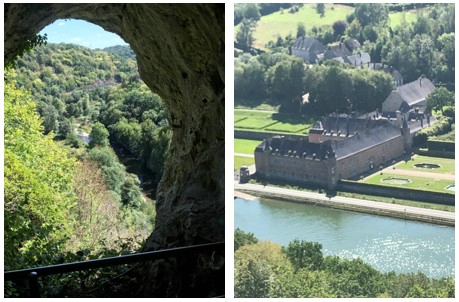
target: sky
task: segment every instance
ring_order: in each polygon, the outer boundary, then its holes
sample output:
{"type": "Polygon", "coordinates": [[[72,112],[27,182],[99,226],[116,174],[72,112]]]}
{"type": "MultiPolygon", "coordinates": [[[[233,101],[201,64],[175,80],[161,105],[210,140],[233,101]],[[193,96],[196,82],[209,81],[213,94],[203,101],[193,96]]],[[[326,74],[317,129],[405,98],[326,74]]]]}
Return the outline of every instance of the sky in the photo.
{"type": "Polygon", "coordinates": [[[76,44],[94,49],[97,48],[103,48],[118,45],[128,45],[119,36],[113,33],[105,31],[102,27],[86,21],[73,19],[66,19],[68,20],[59,19],[54,22],[43,29],[40,34],[46,33],[48,38],[48,43],[69,43],[76,44]]]}

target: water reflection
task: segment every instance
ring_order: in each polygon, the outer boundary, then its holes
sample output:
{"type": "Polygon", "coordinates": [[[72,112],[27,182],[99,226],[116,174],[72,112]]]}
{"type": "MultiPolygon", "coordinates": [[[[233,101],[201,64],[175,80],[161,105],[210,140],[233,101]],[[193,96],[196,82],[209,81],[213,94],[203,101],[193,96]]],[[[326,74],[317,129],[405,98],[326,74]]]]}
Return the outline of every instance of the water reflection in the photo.
{"type": "Polygon", "coordinates": [[[416,272],[420,271],[431,277],[437,278],[446,276],[454,275],[455,252],[454,237],[454,227],[446,227],[429,224],[358,213],[315,206],[270,200],[250,200],[236,199],[234,208],[235,214],[235,228],[240,227],[243,231],[253,232],[258,239],[269,240],[285,245],[296,238],[303,240],[320,242],[323,246],[324,255],[337,255],[349,258],[361,258],[383,272],[393,271],[398,273],[416,272]]]}

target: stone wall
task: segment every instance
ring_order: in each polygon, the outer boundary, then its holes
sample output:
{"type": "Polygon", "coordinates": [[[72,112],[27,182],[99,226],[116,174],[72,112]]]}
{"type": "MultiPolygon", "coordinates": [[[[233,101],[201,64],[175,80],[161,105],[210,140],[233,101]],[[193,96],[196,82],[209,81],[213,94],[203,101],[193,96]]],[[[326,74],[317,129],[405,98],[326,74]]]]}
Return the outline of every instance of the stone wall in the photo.
{"type": "Polygon", "coordinates": [[[362,150],[357,153],[351,154],[343,158],[337,159],[337,173],[339,179],[349,179],[358,176],[366,171],[370,170],[370,160],[374,165],[374,169],[385,162],[389,161],[402,155],[404,151],[404,139],[402,135],[389,141],[384,142],[369,148],[362,150]]]}
{"type": "Polygon", "coordinates": [[[276,155],[269,152],[255,152],[255,162],[257,171],[257,175],[270,179],[277,179],[289,181],[300,184],[315,184],[325,186],[331,185],[333,175],[332,174],[332,168],[334,168],[336,163],[336,158],[331,158],[324,160],[306,158],[306,159],[300,157],[284,155],[276,155]]]}

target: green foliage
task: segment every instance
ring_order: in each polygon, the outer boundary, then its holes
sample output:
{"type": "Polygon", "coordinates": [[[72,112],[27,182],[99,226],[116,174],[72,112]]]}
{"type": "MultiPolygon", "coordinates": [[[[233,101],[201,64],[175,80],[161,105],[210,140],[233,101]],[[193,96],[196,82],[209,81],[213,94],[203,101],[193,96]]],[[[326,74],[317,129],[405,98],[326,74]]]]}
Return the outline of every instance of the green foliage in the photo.
{"type": "Polygon", "coordinates": [[[445,134],[451,131],[452,119],[448,117],[443,116],[438,119],[436,123],[423,129],[416,133],[413,139],[413,144],[418,147],[427,147],[427,141],[429,137],[445,134]]]}
{"type": "Polygon", "coordinates": [[[89,144],[89,148],[93,148],[96,146],[106,147],[109,144],[108,139],[109,133],[108,131],[103,124],[102,124],[98,122],[93,125],[90,135],[91,140],[89,144]]]}
{"type": "Polygon", "coordinates": [[[253,233],[247,233],[238,228],[237,228],[234,233],[234,251],[238,250],[241,247],[248,244],[254,244],[258,242],[258,240],[254,235],[253,233]]]}
{"type": "Polygon", "coordinates": [[[280,245],[270,242],[257,242],[259,243],[244,245],[235,251],[235,298],[246,297],[250,298],[255,297],[269,297],[269,293],[271,285],[276,282],[278,277],[285,272],[292,269],[286,258],[282,253],[280,245]]]}
{"type": "Polygon", "coordinates": [[[43,127],[40,119],[35,112],[35,106],[29,93],[23,89],[18,89],[14,80],[14,74],[7,71],[8,82],[5,82],[4,107],[5,118],[4,139],[5,147],[4,184],[5,254],[5,266],[7,270],[55,263],[63,250],[66,238],[71,232],[74,221],[71,210],[75,205],[75,197],[72,187],[75,159],[71,157],[53,141],[51,136],[42,134],[43,127]]]}
{"type": "Polygon", "coordinates": [[[239,29],[236,34],[236,41],[241,45],[247,50],[252,47],[253,39],[253,33],[256,22],[254,19],[250,19],[244,18],[241,23],[239,29]]]}
{"type": "MultiPolygon", "coordinates": [[[[349,298],[364,297],[392,297],[396,298],[415,297],[454,297],[454,280],[451,276],[437,280],[428,278],[423,273],[397,274],[391,272],[384,274],[376,270],[359,259],[347,259],[336,256],[322,257],[320,244],[296,240],[289,243],[288,247],[281,247],[274,243],[267,241],[243,245],[235,251],[235,297],[294,298],[334,298],[345,297],[349,298]]],[[[245,234],[241,230],[239,234],[245,234]]]]}
{"type": "Polygon", "coordinates": [[[289,259],[293,266],[296,271],[303,268],[314,271],[322,269],[323,265],[322,245],[316,242],[299,241],[297,238],[293,241],[289,242],[288,246],[282,249],[284,253],[289,259]]]}

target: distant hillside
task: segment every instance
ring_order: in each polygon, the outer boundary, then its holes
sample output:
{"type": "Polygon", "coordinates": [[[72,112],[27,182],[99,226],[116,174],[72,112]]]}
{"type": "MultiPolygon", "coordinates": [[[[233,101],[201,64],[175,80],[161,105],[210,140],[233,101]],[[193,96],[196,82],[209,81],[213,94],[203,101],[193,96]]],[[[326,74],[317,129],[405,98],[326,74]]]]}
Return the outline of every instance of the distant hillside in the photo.
{"type": "Polygon", "coordinates": [[[128,59],[134,59],[137,57],[136,56],[133,50],[127,45],[117,45],[115,46],[108,47],[101,49],[104,51],[115,54],[128,59]]]}

